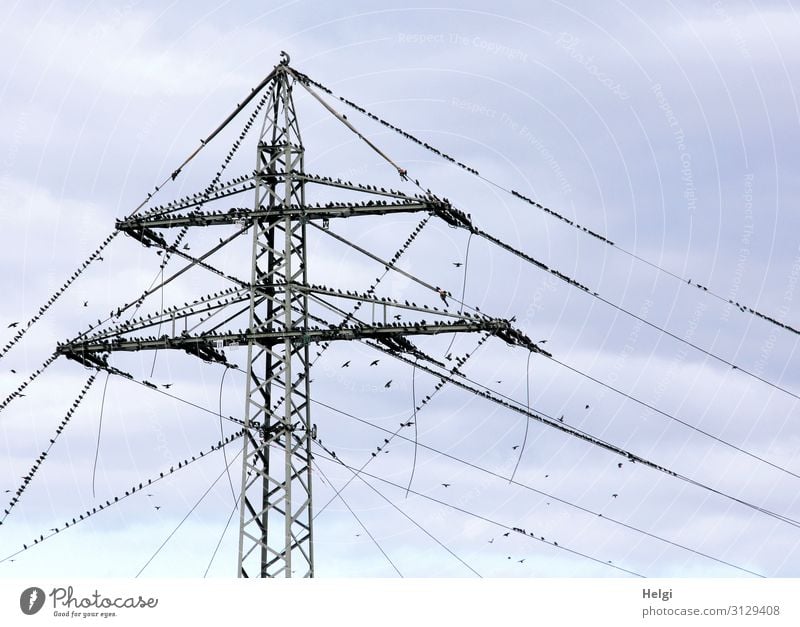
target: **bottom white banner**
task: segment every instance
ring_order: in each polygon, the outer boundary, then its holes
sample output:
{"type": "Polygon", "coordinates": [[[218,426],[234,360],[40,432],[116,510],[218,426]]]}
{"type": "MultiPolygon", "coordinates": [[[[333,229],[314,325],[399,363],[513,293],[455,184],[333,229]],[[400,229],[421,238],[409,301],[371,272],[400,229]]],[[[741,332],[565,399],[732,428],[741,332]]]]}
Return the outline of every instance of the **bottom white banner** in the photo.
{"type": "Polygon", "coordinates": [[[0,625],[149,625],[185,625],[194,620],[204,625],[242,621],[246,624],[274,624],[278,621],[307,625],[387,626],[416,624],[423,625],[508,625],[562,624],[627,626],[632,625],[800,625],[800,579],[749,580],[669,579],[646,580],[540,579],[446,580],[438,579],[370,580],[169,580],[135,579],[0,580],[0,625]]]}

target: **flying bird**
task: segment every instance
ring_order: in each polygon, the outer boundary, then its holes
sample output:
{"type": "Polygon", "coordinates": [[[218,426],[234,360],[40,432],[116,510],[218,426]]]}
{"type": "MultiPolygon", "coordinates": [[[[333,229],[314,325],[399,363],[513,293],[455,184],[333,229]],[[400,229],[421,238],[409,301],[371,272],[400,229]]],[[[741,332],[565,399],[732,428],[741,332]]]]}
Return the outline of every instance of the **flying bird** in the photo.
{"type": "Polygon", "coordinates": [[[83,306],[84,307],[88,307],[88,301],[84,301],[83,306]]]}
{"type": "Polygon", "coordinates": [[[619,496],[617,495],[619,494],[615,493],[611,495],[613,499],[614,498],[616,498],[619,496]]]}
{"type": "Polygon", "coordinates": [[[348,360],[342,364],[341,368],[345,368],[350,366],[350,361],[348,360]]]}
{"type": "Polygon", "coordinates": [[[516,450],[521,446],[519,445],[514,445],[516,446],[512,446],[512,450],[516,450]]]}
{"type": "Polygon", "coordinates": [[[376,359],[370,363],[370,366],[377,366],[379,362],[379,359],[376,359]]]}
{"type": "Polygon", "coordinates": [[[18,326],[19,322],[13,322],[9,324],[7,328],[13,328],[18,326]]]}
{"type": "Polygon", "coordinates": [[[453,265],[457,268],[461,267],[463,264],[460,262],[453,262],[453,265]]]}
{"type": "Polygon", "coordinates": [[[389,380],[385,385],[384,387],[386,388],[390,388],[392,383],[392,380],[389,380]]]}
{"type": "Polygon", "coordinates": [[[448,483],[442,483],[441,485],[446,488],[450,487],[452,485],[448,483]]]}

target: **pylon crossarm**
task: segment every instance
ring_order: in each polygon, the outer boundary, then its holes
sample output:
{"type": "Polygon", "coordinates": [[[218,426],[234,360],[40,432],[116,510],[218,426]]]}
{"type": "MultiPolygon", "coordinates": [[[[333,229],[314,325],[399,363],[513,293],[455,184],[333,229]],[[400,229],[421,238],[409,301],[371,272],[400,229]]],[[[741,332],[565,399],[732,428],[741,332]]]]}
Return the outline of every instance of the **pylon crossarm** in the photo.
{"type": "Polygon", "coordinates": [[[152,229],[178,228],[186,226],[215,226],[246,223],[256,219],[278,221],[288,217],[296,219],[317,220],[344,218],[359,216],[391,215],[424,211],[435,213],[440,210],[440,205],[434,202],[413,200],[396,203],[384,203],[380,201],[368,201],[361,203],[331,203],[324,206],[308,205],[304,206],[292,205],[269,209],[264,207],[255,210],[251,208],[235,207],[223,210],[198,211],[180,214],[136,217],[116,222],[116,229],[142,241],[145,246],[154,246],[167,247],[168,245],[159,234],[155,233],[152,229]]]}
{"type": "Polygon", "coordinates": [[[59,344],[56,350],[59,354],[75,356],[125,351],[180,349],[196,355],[207,361],[227,362],[219,350],[228,346],[245,346],[251,343],[267,346],[273,346],[287,341],[296,346],[339,340],[378,339],[394,339],[411,335],[434,335],[443,333],[488,331],[509,343],[527,346],[528,339],[520,332],[513,329],[507,321],[499,319],[466,320],[462,319],[448,323],[419,323],[388,325],[349,325],[345,327],[271,330],[249,332],[202,334],[191,336],[173,337],[166,335],[159,337],[106,340],[59,344]]]}

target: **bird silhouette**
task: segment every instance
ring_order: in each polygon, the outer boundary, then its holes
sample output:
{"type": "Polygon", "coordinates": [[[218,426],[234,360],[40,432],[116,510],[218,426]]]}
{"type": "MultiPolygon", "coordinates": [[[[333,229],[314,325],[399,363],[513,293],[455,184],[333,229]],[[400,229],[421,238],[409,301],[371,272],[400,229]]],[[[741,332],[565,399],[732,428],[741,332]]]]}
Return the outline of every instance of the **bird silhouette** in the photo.
{"type": "Polygon", "coordinates": [[[585,404],[585,409],[589,409],[590,407],[591,406],[587,404],[586,406],[585,404]]]}
{"type": "Polygon", "coordinates": [[[84,307],[88,307],[88,301],[84,301],[83,306],[84,307]]]}
{"type": "Polygon", "coordinates": [[[441,485],[446,488],[450,487],[452,485],[448,483],[442,483],[441,485]]]}
{"type": "Polygon", "coordinates": [[[346,368],[350,366],[350,361],[348,360],[342,364],[341,368],[346,368]]]}
{"type": "Polygon", "coordinates": [[[613,499],[614,498],[616,498],[619,496],[617,495],[619,494],[615,493],[611,495],[613,499]]]}
{"type": "Polygon", "coordinates": [[[514,445],[516,446],[512,446],[512,450],[516,450],[521,446],[519,445],[514,445]]]}
{"type": "Polygon", "coordinates": [[[503,534],[504,537],[508,537],[510,534],[510,532],[507,532],[503,534]]]}
{"type": "Polygon", "coordinates": [[[7,328],[13,328],[18,326],[19,322],[13,322],[9,324],[7,328]]]}
{"type": "Polygon", "coordinates": [[[622,468],[623,466],[623,462],[622,464],[621,462],[617,464],[618,468],[622,468]]]}
{"type": "Polygon", "coordinates": [[[460,262],[453,262],[453,265],[457,268],[461,267],[463,264],[460,262]]]}
{"type": "Polygon", "coordinates": [[[368,365],[373,366],[377,366],[379,362],[379,359],[377,359],[373,361],[368,365]]]}
{"type": "Polygon", "coordinates": [[[385,385],[384,387],[386,388],[390,388],[392,383],[392,380],[389,380],[385,385]]]}
{"type": "Polygon", "coordinates": [[[156,506],[153,507],[157,510],[157,511],[161,509],[161,506],[156,505],[156,506]]]}

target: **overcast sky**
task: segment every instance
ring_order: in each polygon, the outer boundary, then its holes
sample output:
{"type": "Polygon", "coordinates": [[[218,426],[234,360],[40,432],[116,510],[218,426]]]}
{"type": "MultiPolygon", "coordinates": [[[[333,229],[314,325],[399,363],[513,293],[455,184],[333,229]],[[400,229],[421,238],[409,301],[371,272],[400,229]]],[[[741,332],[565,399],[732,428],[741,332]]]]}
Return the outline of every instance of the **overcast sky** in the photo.
{"type": "MultiPolygon", "coordinates": [[[[798,172],[798,14],[791,2],[556,2],[447,2],[407,9],[388,2],[131,2],[6,2],[0,12],[0,346],[31,317],[128,214],[210,133],[288,51],[293,67],[481,173],[480,179],[332,99],[328,100],[418,183],[470,214],[476,225],[585,285],[609,305],[487,242],[432,218],[398,266],[489,315],[510,318],[563,365],[489,338],[463,368],[467,377],[532,408],[680,474],[685,480],[646,467],[538,423],[531,423],[515,482],[508,484],[526,430],[523,416],[447,385],[417,415],[418,448],[398,437],[367,466],[368,473],[405,487],[414,467],[413,495],[370,476],[352,482],[339,499],[322,508],[353,473],[320,458],[314,476],[317,576],[536,577],[579,576],[657,576],[800,576],[800,427],[798,335],[728,305],[730,299],[800,329],[800,232],[798,172]],[[506,193],[513,189],[614,242],[612,247],[506,193]],[[789,518],[780,521],[723,495],[789,518]],[[616,388],[650,406],[631,401],[584,375],[616,388]],[[535,532],[535,538],[505,532],[512,526],[535,532]]],[[[100,375],[0,531],[0,561],[55,528],[217,442],[221,436],[216,412],[242,416],[244,376],[178,353],[114,355],[110,362],[201,407],[194,407],[118,377],[100,375]],[[103,421],[93,498],[92,479],[101,410],[103,421]]],[[[0,577],[33,575],[135,576],[224,470],[225,460],[218,452],[0,565],[0,577]]],[[[390,433],[436,385],[436,378],[361,345],[340,343],[327,350],[314,365],[312,395],[323,404],[311,408],[322,439],[346,464],[363,466],[390,433]]],[[[0,397],[5,398],[52,353],[56,341],[70,339],[147,289],[162,259],[129,237],[118,237],[0,363],[0,397]]],[[[0,487],[7,502],[50,439],[90,373],[61,358],[0,414],[0,487]]],[[[238,512],[224,533],[241,475],[238,442],[227,449],[234,485],[221,478],[142,575],[202,577],[222,537],[208,576],[235,576],[238,512]]],[[[413,192],[393,169],[298,87],[295,92],[308,172],[413,192]]],[[[310,281],[365,292],[384,267],[316,231],[309,239],[310,281]]],[[[332,221],[331,229],[384,258],[390,258],[423,216],[332,221]]],[[[200,191],[210,182],[245,121],[239,118],[157,196],[158,203],[200,191]]],[[[142,314],[231,286],[195,269],[146,302],[142,314]]],[[[396,272],[383,279],[376,294],[437,306],[437,296],[396,272]]],[[[417,345],[437,357],[474,351],[479,335],[419,339],[417,345]]],[[[239,238],[212,261],[247,280],[250,238],[239,238]]],[[[232,226],[192,230],[185,240],[197,252],[234,232],[232,226]]],[[[222,180],[251,171],[256,156],[251,134],[222,180]]],[[[309,186],[309,201],[360,198],[309,186]]],[[[230,359],[243,367],[246,352],[232,349],[230,359]]]]}

